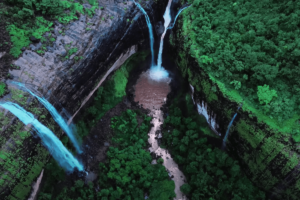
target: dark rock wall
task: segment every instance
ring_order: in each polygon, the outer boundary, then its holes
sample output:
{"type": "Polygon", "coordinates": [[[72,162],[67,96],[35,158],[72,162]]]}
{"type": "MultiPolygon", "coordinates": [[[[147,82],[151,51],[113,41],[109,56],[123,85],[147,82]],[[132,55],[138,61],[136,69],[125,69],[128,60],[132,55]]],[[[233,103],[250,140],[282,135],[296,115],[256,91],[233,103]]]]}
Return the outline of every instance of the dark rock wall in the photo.
{"type": "MultiPolygon", "coordinates": [[[[83,15],[78,20],[66,25],[55,23],[54,30],[51,34],[56,40],[52,46],[47,47],[47,51],[42,55],[32,51],[40,45],[40,43],[32,44],[29,48],[25,49],[21,57],[13,63],[21,68],[20,69],[10,70],[13,80],[25,83],[29,87],[47,98],[58,110],[66,116],[72,115],[78,108],[81,102],[89,93],[105,73],[119,57],[123,53],[130,47],[134,45],[143,48],[150,48],[148,29],[144,15],[140,11],[131,1],[125,3],[116,1],[105,1],[101,0],[98,7],[103,6],[104,10],[98,9],[93,19],[83,15]],[[66,58],[71,47],[78,49],[76,53],[66,58]],[[65,34],[61,35],[62,30],[65,34]]],[[[30,128],[26,127],[15,117],[6,111],[0,109],[0,114],[4,113],[4,117],[0,117],[0,133],[3,139],[0,143],[0,199],[25,199],[29,196],[31,189],[31,184],[35,180],[42,170],[50,157],[49,152],[41,145],[41,141],[31,135],[30,128]],[[20,138],[19,131],[30,131],[24,137],[20,138]]],[[[18,103],[27,110],[35,115],[38,119],[55,133],[60,138],[63,133],[46,110],[35,100],[25,93],[15,90],[8,80],[9,89],[15,91],[1,99],[3,101],[14,101],[18,103]]],[[[156,3],[153,1],[146,1],[144,6],[153,24],[162,19],[162,14],[168,1],[164,0],[156,3]]]]}

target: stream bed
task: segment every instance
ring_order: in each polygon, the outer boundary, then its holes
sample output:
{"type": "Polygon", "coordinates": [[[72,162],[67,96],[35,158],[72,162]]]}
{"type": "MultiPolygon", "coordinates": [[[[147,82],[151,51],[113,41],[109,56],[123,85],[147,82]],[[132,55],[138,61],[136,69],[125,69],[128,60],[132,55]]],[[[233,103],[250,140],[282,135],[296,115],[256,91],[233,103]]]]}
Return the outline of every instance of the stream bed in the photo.
{"type": "MultiPolygon", "coordinates": [[[[149,151],[155,153],[159,157],[160,157],[164,160],[163,164],[168,172],[170,177],[175,183],[175,188],[176,200],[185,200],[187,199],[184,195],[180,190],[180,188],[185,182],[185,177],[183,173],[179,170],[178,166],[172,158],[171,154],[167,150],[159,147],[159,143],[158,139],[162,137],[160,133],[160,127],[163,123],[163,113],[160,109],[162,105],[166,102],[168,93],[171,91],[169,84],[170,84],[171,80],[170,78],[164,78],[159,81],[155,81],[150,78],[149,70],[142,73],[136,83],[135,88],[135,94],[134,101],[139,103],[142,107],[151,111],[150,115],[153,117],[151,123],[155,126],[153,126],[148,134],[149,136],[148,142],[151,144],[149,151]]],[[[156,160],[152,160],[152,164],[156,164],[156,160]]]]}

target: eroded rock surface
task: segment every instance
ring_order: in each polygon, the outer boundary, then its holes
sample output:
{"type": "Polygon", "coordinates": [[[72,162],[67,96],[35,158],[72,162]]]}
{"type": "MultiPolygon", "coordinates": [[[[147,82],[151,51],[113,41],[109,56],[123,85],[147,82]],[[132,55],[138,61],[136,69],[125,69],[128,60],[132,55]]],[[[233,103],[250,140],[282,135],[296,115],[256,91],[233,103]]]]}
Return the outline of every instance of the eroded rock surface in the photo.
{"type": "MultiPolygon", "coordinates": [[[[53,32],[44,34],[46,38],[50,33],[55,40],[53,44],[42,49],[42,44],[37,40],[28,47],[22,49],[22,55],[12,63],[19,67],[9,71],[11,79],[18,82],[22,82],[39,92],[43,96],[45,97],[65,116],[71,117],[80,106],[85,97],[93,90],[95,85],[99,82],[101,77],[110,69],[120,56],[133,46],[139,47],[143,44],[149,45],[149,37],[148,28],[144,16],[134,4],[130,0],[126,4],[121,1],[103,1],[101,0],[94,16],[90,18],[84,15],[79,15],[79,20],[74,21],[67,25],[65,25],[55,22],[53,32]],[[37,53],[38,50],[43,50],[44,53],[37,53]],[[104,7],[103,11],[99,7],[104,7]],[[71,50],[75,52],[70,53],[71,50]]],[[[30,162],[23,160],[26,164],[26,169],[20,160],[14,169],[15,172],[20,172],[21,176],[26,182],[22,181],[14,172],[9,172],[4,165],[0,172],[5,176],[5,182],[0,185],[0,199],[11,198],[18,199],[24,199],[29,196],[29,192],[22,198],[16,191],[26,191],[31,189],[31,184],[40,173],[44,165],[50,157],[46,149],[43,148],[39,139],[30,136],[22,145],[20,151],[25,157],[30,158],[30,162]],[[27,145],[32,144],[28,140],[35,141],[35,145],[27,145]],[[30,174],[32,181],[27,179],[30,174]],[[22,168],[24,172],[19,171],[22,168]]],[[[11,139],[12,130],[10,129],[17,119],[8,112],[1,109],[8,121],[0,130],[0,134],[6,138],[6,142],[0,143],[0,150],[11,149],[13,153],[17,145],[11,139]]],[[[40,121],[46,125],[52,121],[50,115],[47,115],[42,106],[36,106],[39,104],[35,104],[31,109],[35,107],[40,110],[33,113],[37,118],[44,114],[46,116],[45,121],[40,121]]],[[[154,19],[156,7],[160,5],[148,0],[144,7],[149,11],[151,21],[155,20],[154,19]]],[[[23,98],[22,94],[17,95],[10,93],[0,100],[7,101],[13,96],[17,98],[23,98]]],[[[29,109],[30,103],[35,99],[30,97],[22,105],[25,109],[29,109]]],[[[56,131],[57,136],[61,136],[62,131],[56,131]]],[[[8,88],[13,88],[7,80],[8,88]]],[[[22,127],[20,131],[27,130],[22,127]]],[[[0,57],[5,55],[1,52],[0,57]]],[[[17,157],[18,154],[12,156],[17,157]]]]}

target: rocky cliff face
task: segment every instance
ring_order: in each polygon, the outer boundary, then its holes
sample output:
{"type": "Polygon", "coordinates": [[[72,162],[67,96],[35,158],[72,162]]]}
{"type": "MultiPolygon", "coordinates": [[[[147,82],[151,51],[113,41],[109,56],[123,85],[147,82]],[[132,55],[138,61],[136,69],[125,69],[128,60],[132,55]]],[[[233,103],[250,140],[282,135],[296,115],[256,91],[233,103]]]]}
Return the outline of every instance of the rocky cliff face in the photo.
{"type": "MultiPolygon", "coordinates": [[[[92,89],[92,87],[104,72],[106,72],[120,54],[127,50],[131,46],[148,39],[147,26],[143,15],[131,1],[126,4],[108,1],[103,3],[105,8],[102,10],[98,9],[92,19],[81,15],[79,20],[65,26],[56,22],[55,29],[51,34],[57,39],[52,47],[47,47],[48,51],[42,56],[32,51],[41,44],[32,44],[30,49],[25,50],[23,55],[13,63],[21,68],[18,70],[12,70],[10,73],[14,76],[14,80],[33,85],[41,89],[43,94],[49,93],[48,96],[55,96],[59,102],[71,112],[73,112],[81,98],[89,92],[86,88],[92,89]],[[77,48],[77,52],[67,59],[68,53],[72,48],[77,48]],[[58,32],[65,29],[65,36],[58,32]],[[123,8],[127,8],[126,12],[123,8]]],[[[151,7],[152,4],[148,4],[149,10],[151,7]]]]}
{"type": "MultiPolygon", "coordinates": [[[[55,38],[54,45],[46,47],[44,55],[34,52],[42,43],[34,43],[24,50],[22,55],[12,63],[20,68],[9,71],[13,80],[24,83],[47,98],[60,112],[66,116],[74,114],[84,99],[93,89],[98,82],[121,55],[134,45],[138,47],[149,45],[149,37],[148,28],[144,16],[132,1],[99,1],[99,7],[104,6],[103,11],[99,8],[93,18],[81,15],[78,20],[66,25],[55,22],[53,33],[47,33],[45,37],[50,34],[55,38]]],[[[30,127],[26,127],[15,117],[5,110],[1,110],[0,115],[0,133],[3,138],[0,142],[0,199],[23,199],[30,194],[31,184],[41,172],[49,157],[49,153],[42,145],[38,138],[31,137],[30,127]]],[[[17,90],[7,81],[11,93],[0,100],[7,101],[15,100],[27,110],[31,112],[44,124],[59,136],[63,133],[51,118],[48,112],[27,94],[17,90]]],[[[160,20],[163,5],[168,3],[163,1],[156,3],[148,0],[143,6],[150,15],[151,21],[155,23],[160,20]]]]}
{"type": "Polygon", "coordinates": [[[242,167],[247,176],[251,180],[259,187],[269,193],[269,197],[273,199],[298,199],[300,190],[299,187],[300,182],[299,178],[299,147],[295,145],[292,141],[290,133],[282,127],[281,130],[272,128],[265,123],[266,118],[262,116],[257,116],[248,110],[242,108],[237,111],[243,100],[243,98],[238,102],[228,96],[224,92],[224,86],[216,81],[201,69],[195,59],[189,55],[184,46],[184,37],[180,35],[180,28],[182,25],[179,20],[176,28],[172,30],[171,42],[173,46],[178,66],[185,77],[188,78],[193,94],[193,99],[199,113],[205,116],[208,123],[220,139],[224,138],[227,128],[234,114],[237,113],[236,117],[227,140],[227,152],[239,160],[242,167]]]}

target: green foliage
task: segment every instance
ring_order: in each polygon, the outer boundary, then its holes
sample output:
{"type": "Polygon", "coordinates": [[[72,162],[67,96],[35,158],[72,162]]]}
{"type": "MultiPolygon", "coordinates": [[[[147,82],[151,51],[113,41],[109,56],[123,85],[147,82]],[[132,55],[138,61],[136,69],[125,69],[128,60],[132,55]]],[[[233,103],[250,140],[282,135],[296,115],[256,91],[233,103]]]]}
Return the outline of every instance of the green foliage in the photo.
{"type": "Polygon", "coordinates": [[[155,165],[151,164],[152,158],[150,154],[147,150],[147,142],[148,138],[147,134],[151,127],[150,124],[151,118],[145,115],[138,115],[134,110],[127,110],[120,115],[122,116],[116,116],[111,119],[111,126],[114,131],[114,135],[112,139],[112,145],[107,152],[107,162],[103,163],[99,163],[99,176],[96,182],[87,185],[81,180],[76,180],[72,187],[66,187],[55,197],[51,186],[64,177],[60,175],[60,170],[53,168],[53,165],[47,168],[47,173],[51,173],[51,179],[46,181],[46,186],[38,199],[49,199],[54,197],[59,200],[70,199],[78,199],[79,196],[81,200],[98,199],[144,199],[145,191],[150,191],[149,197],[152,199],[163,200],[175,197],[174,191],[175,187],[174,182],[169,180],[168,174],[163,165],[159,164],[155,165]],[[96,192],[94,184],[102,190],[96,192]],[[138,117],[140,123],[138,125],[138,117]]]}
{"type": "Polygon", "coordinates": [[[88,0],[89,4],[93,6],[96,4],[96,0],[88,0]]]}
{"type": "MultiPolygon", "coordinates": [[[[298,43],[300,40],[299,19],[300,2],[294,3],[291,1],[275,1],[263,0],[258,3],[254,0],[247,1],[241,0],[232,1],[206,0],[189,0],[192,6],[184,10],[179,17],[183,19],[182,28],[177,35],[178,40],[183,42],[184,51],[187,52],[196,59],[201,69],[215,79],[221,82],[230,92],[230,89],[239,89],[239,95],[256,109],[262,110],[268,116],[276,119],[278,124],[282,124],[282,121],[290,119],[296,115],[300,116],[300,83],[298,80],[300,73],[298,59],[299,61],[300,52],[298,43]],[[274,99],[268,104],[268,108],[264,107],[260,102],[269,102],[269,100],[264,101],[257,98],[257,87],[265,84],[277,92],[278,98],[274,99]],[[232,87],[230,83],[234,83],[232,87]]],[[[194,80],[198,73],[190,73],[190,78],[194,80]]],[[[226,95],[230,95],[229,91],[226,95]]]]}
{"type": "Polygon", "coordinates": [[[169,116],[165,119],[162,132],[163,134],[163,144],[167,146],[174,158],[174,159],[179,165],[187,179],[187,183],[181,187],[181,191],[189,196],[189,199],[207,199],[211,198],[216,199],[247,199],[252,200],[257,199],[265,199],[265,194],[253,185],[242,172],[238,163],[224,152],[217,148],[212,147],[212,145],[208,144],[203,128],[205,125],[196,111],[193,111],[193,105],[190,100],[186,95],[179,95],[173,102],[169,109],[169,116]]]}
{"type": "Polygon", "coordinates": [[[230,84],[234,84],[236,90],[240,89],[241,87],[241,82],[239,81],[233,80],[235,81],[231,81],[230,84]]]}
{"type": "Polygon", "coordinates": [[[126,95],[125,90],[128,80],[127,77],[128,79],[128,72],[123,69],[125,68],[122,68],[116,72],[114,76],[115,89],[116,93],[115,95],[118,97],[122,97],[122,96],[126,95]]]}
{"type": "MultiPolygon", "coordinates": [[[[50,31],[50,27],[54,24],[51,21],[55,19],[62,23],[68,23],[72,20],[78,19],[76,13],[84,14],[86,12],[91,18],[95,13],[95,11],[98,7],[98,3],[95,4],[96,0],[89,0],[92,6],[91,9],[84,9],[80,3],[76,3],[72,0],[42,0],[44,1],[28,0],[25,1],[21,0],[5,0],[6,3],[11,6],[3,12],[5,17],[10,21],[12,18],[12,23],[8,23],[7,29],[11,37],[11,41],[13,45],[9,53],[16,58],[22,53],[21,49],[27,46],[31,43],[29,39],[32,35],[38,39],[40,39],[44,33],[50,31]],[[45,15],[48,20],[43,19],[45,15]],[[44,16],[40,16],[41,13],[44,16]]],[[[53,42],[56,40],[54,38],[50,38],[50,41],[53,42]]],[[[0,7],[0,15],[2,13],[0,7]]]]}
{"type": "Polygon", "coordinates": [[[78,51],[78,48],[74,48],[76,47],[72,48],[68,51],[68,56],[70,56],[78,51]]]}
{"type": "Polygon", "coordinates": [[[92,128],[95,124],[105,113],[116,105],[122,100],[122,96],[116,96],[115,86],[115,82],[113,80],[109,80],[108,82],[98,88],[96,95],[94,99],[93,105],[88,108],[87,107],[87,112],[84,113],[84,117],[79,122],[77,125],[77,130],[80,137],[82,138],[88,134],[90,128],[92,128]]]}
{"type": "Polygon", "coordinates": [[[91,106],[85,110],[87,111],[83,115],[82,119],[78,122],[77,127],[78,134],[82,138],[86,136],[89,132],[89,131],[102,116],[109,110],[119,103],[126,94],[125,90],[128,81],[129,73],[132,69],[138,65],[141,61],[145,59],[149,52],[143,52],[132,55],[113,75],[111,79],[107,81],[104,85],[99,87],[96,93],[96,95],[91,106]]]}
{"type": "Polygon", "coordinates": [[[12,40],[13,45],[10,51],[10,55],[11,53],[16,58],[22,53],[21,48],[28,46],[31,43],[29,39],[31,35],[32,36],[37,37],[35,38],[40,39],[45,32],[50,31],[50,27],[54,24],[53,23],[46,20],[42,17],[36,17],[32,29],[22,28],[18,28],[16,25],[12,24],[8,26],[7,27],[7,31],[8,30],[11,37],[11,42],[12,40]]]}
{"type": "Polygon", "coordinates": [[[205,55],[201,55],[203,56],[200,56],[200,58],[202,62],[203,63],[207,64],[209,61],[210,65],[213,61],[213,59],[205,55]]]}
{"type": "Polygon", "coordinates": [[[176,197],[175,192],[174,194],[175,185],[174,181],[166,180],[154,183],[150,191],[149,199],[162,200],[172,199],[176,197]]]}
{"type": "Polygon", "coordinates": [[[161,158],[160,158],[156,161],[158,162],[156,163],[163,164],[164,160],[161,158]]]}
{"type": "Polygon", "coordinates": [[[6,88],[5,90],[6,86],[5,83],[1,82],[0,83],[0,97],[3,96],[6,90],[6,88]]]}
{"type": "Polygon", "coordinates": [[[264,84],[266,85],[262,86],[258,86],[257,89],[258,89],[257,93],[258,99],[259,97],[260,104],[269,104],[275,96],[276,98],[277,96],[277,94],[275,90],[271,90],[269,89],[269,85],[264,84]]]}
{"type": "Polygon", "coordinates": [[[180,189],[183,193],[187,195],[190,194],[191,190],[191,186],[188,184],[187,183],[183,184],[180,188],[180,189]]]}

